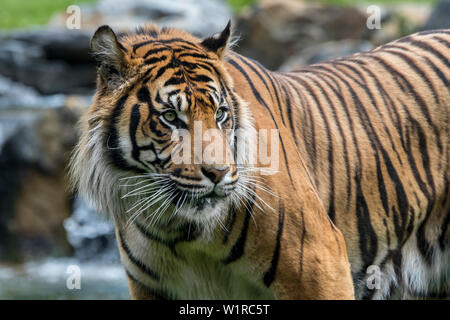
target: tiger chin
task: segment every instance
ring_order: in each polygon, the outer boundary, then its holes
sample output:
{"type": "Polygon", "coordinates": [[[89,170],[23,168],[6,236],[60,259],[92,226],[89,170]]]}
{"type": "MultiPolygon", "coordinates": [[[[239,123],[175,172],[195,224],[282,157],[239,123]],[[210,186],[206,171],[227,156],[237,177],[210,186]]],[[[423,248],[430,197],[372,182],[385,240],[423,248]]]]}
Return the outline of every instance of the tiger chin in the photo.
{"type": "Polygon", "coordinates": [[[293,73],[276,73],[267,70],[257,62],[234,53],[230,48],[230,22],[223,31],[205,39],[199,39],[184,31],[150,25],[128,33],[115,34],[108,26],[99,27],[91,41],[92,51],[98,62],[97,88],[93,104],[80,121],[81,137],[73,155],[70,169],[73,185],[89,203],[114,221],[121,259],[128,279],[132,299],[333,299],[388,298],[397,288],[402,297],[416,289],[427,291],[432,282],[442,288],[448,253],[449,188],[448,135],[445,131],[450,97],[445,83],[450,73],[441,56],[448,55],[448,30],[434,35],[414,35],[371,52],[312,66],[293,73]],[[269,148],[277,141],[278,169],[268,175],[264,169],[267,163],[254,162],[247,151],[261,142],[269,148]],[[380,270],[378,288],[370,289],[367,269],[373,265],[380,270]],[[202,158],[209,146],[206,140],[193,138],[199,133],[203,136],[214,131],[214,151],[202,158]],[[255,132],[275,130],[277,139],[270,139],[264,134],[255,139],[255,132]],[[399,66],[391,66],[387,51],[396,58],[399,66]],[[433,79],[420,80],[425,71],[433,79]],[[407,76],[402,73],[409,68],[415,71],[407,76]],[[412,50],[412,41],[416,41],[417,53],[412,50]],[[433,277],[423,273],[433,269],[433,277]]]}

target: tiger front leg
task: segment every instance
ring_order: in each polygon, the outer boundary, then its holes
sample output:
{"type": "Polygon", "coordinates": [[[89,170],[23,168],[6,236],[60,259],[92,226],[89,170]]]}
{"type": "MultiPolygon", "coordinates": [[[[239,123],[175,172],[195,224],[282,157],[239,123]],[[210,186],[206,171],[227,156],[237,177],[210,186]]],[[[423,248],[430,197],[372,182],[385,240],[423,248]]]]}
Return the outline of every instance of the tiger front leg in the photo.
{"type": "Polygon", "coordinates": [[[285,202],[284,218],[280,219],[279,226],[283,222],[284,228],[278,228],[278,253],[274,253],[274,257],[278,255],[276,270],[271,277],[273,279],[270,286],[274,293],[276,299],[354,299],[354,289],[344,237],[327,216],[322,206],[313,193],[305,191],[304,196],[305,202],[301,203],[285,202]]]}
{"type": "Polygon", "coordinates": [[[354,291],[353,284],[350,272],[350,268],[345,251],[345,244],[340,233],[337,233],[337,239],[329,239],[329,243],[323,242],[311,241],[307,234],[302,238],[304,242],[283,251],[285,252],[280,257],[279,273],[272,284],[276,299],[289,299],[340,300],[354,299],[354,291]]]}

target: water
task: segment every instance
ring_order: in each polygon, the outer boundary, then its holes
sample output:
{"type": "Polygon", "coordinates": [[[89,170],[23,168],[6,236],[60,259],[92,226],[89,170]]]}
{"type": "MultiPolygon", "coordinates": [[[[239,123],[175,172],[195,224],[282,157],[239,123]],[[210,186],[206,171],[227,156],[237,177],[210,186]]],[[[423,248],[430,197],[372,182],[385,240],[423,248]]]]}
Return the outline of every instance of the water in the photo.
{"type": "Polygon", "coordinates": [[[69,258],[47,258],[40,261],[34,261],[19,265],[0,265],[0,299],[129,299],[126,277],[124,270],[120,263],[112,224],[100,218],[98,214],[87,207],[81,199],[76,196],[73,215],[64,223],[69,241],[74,249],[74,256],[69,258]],[[73,280],[77,275],[79,269],[79,289],[74,286],[77,282],[73,280]],[[70,268],[76,266],[74,270],[70,268]]]}
{"type": "Polygon", "coordinates": [[[111,299],[129,299],[127,284],[123,267],[119,264],[108,264],[92,262],[82,263],[76,259],[52,259],[51,258],[41,261],[28,263],[18,266],[4,266],[0,267],[0,299],[100,299],[104,300],[111,299]],[[68,268],[73,265],[78,266],[80,271],[80,289],[70,286],[72,273],[68,273],[68,268]],[[69,288],[67,283],[69,279],[69,288]]]}

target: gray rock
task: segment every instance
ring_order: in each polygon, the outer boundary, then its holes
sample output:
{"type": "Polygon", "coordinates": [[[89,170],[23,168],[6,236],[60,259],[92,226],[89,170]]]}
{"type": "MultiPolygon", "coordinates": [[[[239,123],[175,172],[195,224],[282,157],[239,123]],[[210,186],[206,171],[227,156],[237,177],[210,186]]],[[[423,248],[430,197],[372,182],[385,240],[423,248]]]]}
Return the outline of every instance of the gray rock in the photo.
{"type": "Polygon", "coordinates": [[[63,225],[64,220],[70,216],[72,208],[71,203],[71,194],[67,188],[66,167],[70,153],[76,141],[77,136],[75,126],[78,115],[66,108],[41,110],[1,110],[0,115],[0,213],[0,260],[13,261],[19,261],[49,255],[59,256],[71,254],[72,249],[67,239],[63,225]]]}
{"type": "Polygon", "coordinates": [[[33,58],[41,58],[49,60],[61,60],[73,63],[92,63],[92,58],[89,53],[89,44],[91,33],[83,30],[69,30],[64,28],[60,29],[41,28],[36,30],[26,30],[14,31],[0,36],[0,44],[7,45],[8,41],[21,43],[26,49],[26,51],[20,51],[21,54],[29,56],[30,48],[37,49],[38,54],[33,53],[33,58]]]}
{"type": "Polygon", "coordinates": [[[74,201],[73,212],[72,216],[64,221],[64,227],[67,233],[68,239],[74,250],[74,255],[78,260],[87,261],[91,260],[100,261],[111,263],[120,261],[115,237],[114,226],[111,221],[107,221],[91,208],[77,195],[74,201]]]}
{"type": "Polygon", "coordinates": [[[85,93],[93,90],[96,76],[95,64],[89,52],[89,35],[84,32],[73,30],[63,30],[59,31],[43,29],[38,31],[25,31],[10,33],[0,37],[0,74],[9,78],[14,81],[22,83],[35,89],[42,94],[71,93],[85,93]]]}
{"type": "Polygon", "coordinates": [[[64,106],[66,97],[62,94],[48,95],[44,96],[40,94],[33,88],[11,80],[0,75],[0,109],[11,108],[19,108],[23,109],[32,108],[52,108],[64,106]]]}
{"type": "MultiPolygon", "coordinates": [[[[154,0],[101,0],[91,6],[85,5],[81,7],[82,16],[81,21],[81,27],[85,30],[93,31],[101,25],[106,24],[111,26],[114,30],[121,31],[126,31],[145,24],[154,23],[161,27],[172,27],[182,29],[201,37],[205,37],[222,30],[232,15],[231,11],[225,0],[172,0],[168,1],[154,0]]],[[[66,14],[61,14],[56,16],[52,19],[51,26],[65,27],[66,19],[66,14]]]]}
{"type": "Polygon", "coordinates": [[[423,28],[425,30],[439,29],[443,29],[450,28],[450,0],[440,0],[435,7],[432,12],[428,20],[423,28]]]}
{"type": "Polygon", "coordinates": [[[315,44],[336,40],[349,39],[361,39],[366,32],[366,14],[353,7],[336,7],[320,5],[308,2],[282,0],[270,0],[261,2],[240,16],[236,28],[242,36],[236,48],[238,52],[255,59],[272,69],[277,69],[284,61],[295,53],[315,44]]]}
{"type": "Polygon", "coordinates": [[[342,40],[340,41],[332,41],[311,46],[297,53],[291,57],[284,63],[280,66],[279,70],[284,72],[298,69],[302,67],[328,60],[334,59],[350,55],[354,53],[372,50],[373,46],[370,42],[362,40],[342,40]]]}

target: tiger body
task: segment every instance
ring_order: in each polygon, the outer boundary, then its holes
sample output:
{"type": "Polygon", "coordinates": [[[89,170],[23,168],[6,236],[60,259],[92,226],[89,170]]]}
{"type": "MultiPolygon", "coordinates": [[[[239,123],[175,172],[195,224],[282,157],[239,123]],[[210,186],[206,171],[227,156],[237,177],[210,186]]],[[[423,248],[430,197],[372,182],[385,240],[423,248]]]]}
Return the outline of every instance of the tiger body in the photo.
{"type": "Polygon", "coordinates": [[[345,236],[357,298],[369,298],[437,296],[448,297],[450,285],[450,240],[448,228],[450,218],[449,163],[450,51],[450,31],[443,30],[415,34],[379,47],[369,52],[318,64],[291,73],[269,73],[257,63],[241,57],[231,58],[231,64],[243,67],[259,92],[268,91],[265,100],[268,105],[278,105],[278,110],[271,108],[280,126],[288,127],[299,151],[307,166],[322,201],[330,217],[345,236]],[[370,266],[380,269],[379,289],[368,290],[367,281],[372,274],[370,266]]]}
{"type": "Polygon", "coordinates": [[[254,61],[226,50],[230,33],[228,26],[221,34],[202,41],[181,31],[151,27],[117,37],[108,29],[99,29],[93,39],[93,49],[99,54],[99,81],[94,104],[82,120],[82,136],[73,159],[72,175],[80,191],[96,208],[109,214],[114,219],[121,258],[127,273],[132,298],[177,299],[325,299],[379,298],[448,292],[449,248],[449,169],[448,130],[450,31],[441,31],[413,35],[369,52],[315,65],[292,73],[270,72],[254,61]],[[225,153],[233,154],[235,162],[213,168],[204,164],[175,165],[169,151],[177,147],[171,140],[171,130],[178,126],[190,131],[194,119],[201,120],[206,128],[243,129],[243,137],[252,130],[274,129],[279,131],[279,170],[274,174],[247,175],[245,156],[236,151],[233,133],[223,133],[225,153]],[[367,285],[371,265],[379,269],[378,287],[370,291],[367,285]],[[200,196],[206,180],[214,182],[215,197],[200,196]],[[170,105],[178,112],[165,117],[163,106],[170,105]],[[224,119],[217,117],[221,104],[228,105],[224,119]],[[133,181],[122,190],[120,181],[133,181]],[[133,215],[130,206],[143,209],[133,215]],[[172,200],[157,197],[168,193],[172,200]],[[150,178],[150,185],[143,185],[144,178],[150,178]],[[160,177],[170,185],[156,181],[160,177]],[[195,192],[184,191],[189,185],[195,192]]]}

